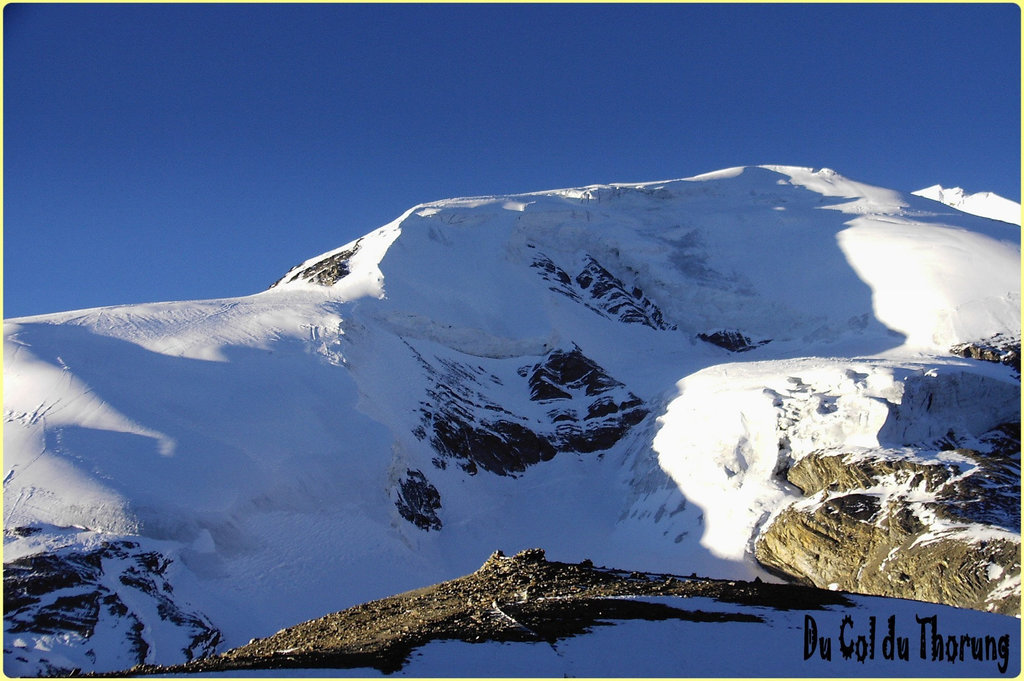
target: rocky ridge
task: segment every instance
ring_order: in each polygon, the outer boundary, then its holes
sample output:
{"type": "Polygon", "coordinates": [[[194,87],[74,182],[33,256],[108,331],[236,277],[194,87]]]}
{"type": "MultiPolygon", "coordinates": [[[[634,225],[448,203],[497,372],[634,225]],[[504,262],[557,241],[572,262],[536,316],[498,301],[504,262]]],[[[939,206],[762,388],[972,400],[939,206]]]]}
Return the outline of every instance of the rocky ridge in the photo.
{"type": "Polygon", "coordinates": [[[283,282],[305,281],[327,287],[331,286],[350,274],[351,270],[349,263],[352,257],[358,252],[362,239],[358,239],[350,247],[342,249],[325,258],[319,260],[308,266],[299,266],[288,272],[283,279],[271,285],[271,289],[283,282]]]}
{"type": "Polygon", "coordinates": [[[110,676],[164,674],[201,674],[233,670],[242,671],[332,668],[337,669],[372,668],[388,674],[402,669],[413,651],[432,641],[455,640],[470,642],[526,642],[557,646],[559,641],[617,621],[678,619],[697,622],[760,622],[760,616],[743,611],[739,606],[784,609],[817,610],[827,606],[851,604],[845,594],[801,586],[622,571],[595,566],[588,559],[576,564],[548,561],[543,549],[528,549],[510,557],[496,551],[476,572],[460,578],[361,605],[288,628],[222,654],[174,666],[140,665],[110,676]],[[685,599],[704,597],[737,609],[687,608],[685,599]],[[636,599],[641,596],[678,596],[678,606],[636,599]]]}
{"type": "MultiPolygon", "coordinates": [[[[17,635],[72,637],[81,641],[88,657],[96,658],[93,649],[103,648],[104,655],[111,656],[110,643],[117,645],[119,658],[126,664],[141,663],[147,659],[152,643],[148,634],[158,623],[164,631],[163,642],[177,644],[184,659],[194,659],[211,655],[221,642],[221,633],[204,615],[176,602],[172,585],[167,573],[172,561],[158,552],[143,550],[136,541],[105,541],[89,552],[56,551],[39,553],[10,561],[4,564],[4,612],[7,632],[14,636],[9,649],[5,643],[4,655],[17,659],[25,644],[17,635]]],[[[60,675],[68,672],[63,662],[56,658],[49,660],[42,658],[45,675],[60,675]]],[[[9,532],[32,533],[36,528],[12,528],[9,532]]]]}

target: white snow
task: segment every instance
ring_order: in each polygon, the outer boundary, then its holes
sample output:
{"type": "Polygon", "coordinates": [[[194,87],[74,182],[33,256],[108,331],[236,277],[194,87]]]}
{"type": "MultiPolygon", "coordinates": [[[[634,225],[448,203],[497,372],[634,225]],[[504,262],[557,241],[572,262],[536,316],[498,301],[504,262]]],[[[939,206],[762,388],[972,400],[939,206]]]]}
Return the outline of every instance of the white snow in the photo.
{"type": "Polygon", "coordinates": [[[1018,322],[1020,313],[1020,291],[1019,252],[1006,247],[1006,242],[960,228],[925,224],[906,219],[865,217],[851,221],[850,227],[838,234],[839,244],[854,270],[872,288],[875,317],[891,329],[907,336],[907,343],[913,345],[950,346],[969,338],[986,338],[1018,322]]]}
{"type": "Polygon", "coordinates": [[[963,212],[1017,225],[1021,225],[1021,207],[1019,203],[1009,200],[991,192],[981,192],[969,194],[959,187],[945,188],[937,184],[914,192],[913,195],[919,196],[943,203],[963,212]]]}
{"type": "Polygon", "coordinates": [[[828,206],[846,213],[858,214],[865,213],[896,213],[907,206],[904,198],[896,191],[870,185],[848,179],[829,168],[818,169],[783,166],[763,166],[769,169],[789,176],[791,184],[805,188],[824,197],[836,197],[853,200],[828,206]]]}

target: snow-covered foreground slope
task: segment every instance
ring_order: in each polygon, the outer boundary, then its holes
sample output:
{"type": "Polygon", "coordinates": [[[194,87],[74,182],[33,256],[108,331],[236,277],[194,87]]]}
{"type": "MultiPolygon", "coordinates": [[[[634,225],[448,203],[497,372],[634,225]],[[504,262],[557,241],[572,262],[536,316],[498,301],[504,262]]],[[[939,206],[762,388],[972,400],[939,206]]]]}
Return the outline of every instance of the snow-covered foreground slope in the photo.
{"type": "Polygon", "coordinates": [[[1016,675],[1019,667],[1020,622],[1017,618],[899,599],[882,599],[794,585],[711,579],[610,569],[585,562],[570,564],[547,561],[543,550],[535,548],[510,557],[496,552],[473,574],[326,615],[220,654],[182,665],[133,667],[130,675],[268,675],[311,676],[333,675],[606,677],[735,675],[740,676],[983,676],[1016,675]]]}
{"type": "MultiPolygon", "coordinates": [[[[821,611],[788,610],[753,606],[725,606],[710,599],[700,602],[666,597],[644,599],[667,606],[754,617],[761,621],[688,621],[684,619],[607,621],[585,635],[564,639],[553,645],[538,643],[498,643],[476,644],[457,641],[436,642],[411,655],[410,663],[393,676],[428,677],[445,676],[468,677],[733,677],[969,677],[1016,676],[1020,670],[1020,625],[1011,618],[907,601],[869,597],[853,597],[854,607],[830,606],[821,611]]],[[[378,676],[377,670],[364,668],[357,670],[332,670],[332,676],[378,676]]]]}
{"type": "MultiPolygon", "coordinates": [[[[1019,379],[1010,367],[953,356],[951,346],[997,337],[1020,339],[1020,231],[1016,226],[950,211],[934,201],[853,182],[831,171],[774,166],[732,169],[683,180],[442,201],[415,207],[387,226],[294,268],[269,291],[237,299],[124,306],[9,320],[4,325],[5,672],[19,676],[71,668],[111,670],[142,662],[170,663],[242,643],[301,620],[470,571],[494,550],[544,546],[553,558],[722,577],[770,578],[754,559],[755,539],[774,515],[802,497],[784,472],[814,450],[937,452],[977,445],[995,427],[1019,421],[1019,379]]],[[[1019,541],[1019,516],[957,525],[1019,541]]],[[[991,590],[1019,595],[1019,560],[1015,571],[993,563],[991,590]]],[[[935,532],[951,521],[932,518],[935,532]]]]}
{"type": "MultiPolygon", "coordinates": [[[[607,622],[586,635],[567,639],[552,647],[545,644],[437,642],[414,654],[409,664],[394,676],[531,677],[788,677],[973,677],[1014,676],[1019,673],[1019,625],[1010,618],[898,600],[860,597],[853,608],[830,608],[822,613],[754,607],[731,608],[732,612],[761,618],[760,622],[696,622],[683,620],[607,622]],[[933,616],[939,644],[933,649],[933,616]],[[955,642],[950,648],[952,659],[945,651],[950,636],[955,642]],[[961,636],[969,637],[964,643],[965,655],[961,660],[961,636]],[[981,655],[973,657],[971,638],[981,655]],[[1004,643],[1005,659],[1000,656],[1000,638],[1004,643]],[[989,642],[988,658],[984,650],[986,634],[989,642]]],[[[704,604],[686,603],[707,613],[722,607],[712,602],[704,604]]],[[[659,598],[653,601],[673,607],[677,599],[659,598]]],[[[375,670],[361,669],[353,676],[376,676],[375,670]]],[[[347,670],[336,670],[332,675],[347,675],[347,670]]]]}

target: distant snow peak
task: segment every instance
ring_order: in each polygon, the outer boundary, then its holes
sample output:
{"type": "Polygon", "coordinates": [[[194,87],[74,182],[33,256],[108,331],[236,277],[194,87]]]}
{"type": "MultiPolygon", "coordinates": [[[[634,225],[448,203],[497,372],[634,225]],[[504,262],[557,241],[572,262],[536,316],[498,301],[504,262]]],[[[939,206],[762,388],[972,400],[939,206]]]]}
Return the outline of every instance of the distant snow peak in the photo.
{"type": "Polygon", "coordinates": [[[914,192],[914,195],[940,202],[963,212],[1017,225],[1021,225],[1021,205],[991,192],[981,192],[969,194],[961,187],[944,188],[939,183],[914,192]]]}

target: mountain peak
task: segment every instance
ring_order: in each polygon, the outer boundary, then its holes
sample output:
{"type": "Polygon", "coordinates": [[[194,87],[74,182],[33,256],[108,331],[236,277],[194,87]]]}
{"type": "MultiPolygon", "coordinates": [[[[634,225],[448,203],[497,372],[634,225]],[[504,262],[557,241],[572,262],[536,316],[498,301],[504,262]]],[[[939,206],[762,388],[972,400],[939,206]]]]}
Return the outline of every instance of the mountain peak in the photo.
{"type": "MultiPolygon", "coordinates": [[[[445,199],[414,207],[388,225],[295,267],[273,287],[311,286],[336,300],[388,297],[390,308],[432,309],[431,318],[451,318],[459,308],[492,318],[490,323],[473,327],[492,336],[510,338],[509,325],[520,330],[537,326],[538,318],[525,319],[521,312],[541,305],[531,286],[506,287],[511,271],[525,265],[543,272],[554,290],[576,300],[612,290],[583,288],[584,270],[608,273],[607,285],[618,289],[614,315],[625,305],[647,309],[648,324],[707,334],[726,329],[742,330],[750,337],[785,339],[835,337],[874,320],[917,343],[948,345],[991,335],[998,327],[950,329],[948,311],[967,301],[975,288],[988,285],[954,242],[963,238],[925,220],[920,210],[908,211],[912,199],[895,191],[846,178],[831,168],[768,165],[730,168],[676,180],[598,185],[513,195],[445,199]],[[477,300],[482,287],[492,295],[494,316],[480,311],[477,300]],[[942,258],[951,276],[931,278],[935,258],[942,258]],[[931,239],[936,247],[928,254],[912,248],[912,242],[931,239]],[[927,224],[923,229],[905,230],[909,224],[927,224]],[[415,277],[430,284],[405,285],[415,277]],[[926,295],[920,285],[928,278],[930,289],[926,295]]],[[[1018,274],[1001,267],[994,270],[1010,277],[1002,285],[1012,291],[1018,274]]],[[[1014,235],[987,228],[982,238],[1015,239],[1014,235]]]]}
{"type": "Polygon", "coordinates": [[[1021,205],[991,192],[981,192],[969,194],[961,187],[945,188],[941,185],[937,184],[914,192],[914,195],[940,202],[963,212],[1017,225],[1021,225],[1021,205]]]}

